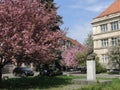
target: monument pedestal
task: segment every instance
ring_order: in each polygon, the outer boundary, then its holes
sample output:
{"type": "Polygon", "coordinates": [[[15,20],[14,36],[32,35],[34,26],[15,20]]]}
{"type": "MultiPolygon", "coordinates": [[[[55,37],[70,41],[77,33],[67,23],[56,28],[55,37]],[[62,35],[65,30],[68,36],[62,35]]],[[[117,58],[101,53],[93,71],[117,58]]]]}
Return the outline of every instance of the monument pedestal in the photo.
{"type": "Polygon", "coordinates": [[[91,61],[87,61],[87,80],[90,81],[96,81],[96,72],[95,61],[93,60],[89,60],[91,61]]]}
{"type": "Polygon", "coordinates": [[[109,80],[101,80],[97,81],[96,78],[96,72],[95,61],[93,60],[89,60],[91,61],[87,61],[87,79],[73,79],[72,82],[76,84],[85,85],[90,85],[96,83],[105,84],[109,84],[113,81],[109,80]]]}

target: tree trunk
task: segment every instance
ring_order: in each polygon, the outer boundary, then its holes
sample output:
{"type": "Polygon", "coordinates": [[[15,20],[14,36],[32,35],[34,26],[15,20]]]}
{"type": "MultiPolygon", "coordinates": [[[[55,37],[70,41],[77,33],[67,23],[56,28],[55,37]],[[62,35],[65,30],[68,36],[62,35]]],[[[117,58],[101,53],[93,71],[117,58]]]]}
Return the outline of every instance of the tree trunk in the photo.
{"type": "Polygon", "coordinates": [[[0,68],[0,82],[2,79],[2,68],[0,68]]]}
{"type": "Polygon", "coordinates": [[[118,72],[119,76],[119,80],[120,78],[120,65],[119,63],[118,70],[119,68],[119,74],[118,72]]]}

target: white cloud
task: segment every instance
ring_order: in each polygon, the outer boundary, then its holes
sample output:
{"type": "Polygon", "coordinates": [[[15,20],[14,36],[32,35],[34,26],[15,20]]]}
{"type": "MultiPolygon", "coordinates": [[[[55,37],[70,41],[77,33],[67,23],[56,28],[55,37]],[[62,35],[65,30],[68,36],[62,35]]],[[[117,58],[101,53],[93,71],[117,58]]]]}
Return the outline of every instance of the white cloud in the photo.
{"type": "Polygon", "coordinates": [[[110,2],[103,2],[101,3],[93,4],[85,8],[86,10],[96,12],[100,12],[104,10],[106,9],[104,8],[106,8],[112,3],[110,2]]]}
{"type": "MultiPolygon", "coordinates": [[[[76,2],[73,4],[66,7],[68,7],[74,9],[80,9],[94,12],[99,12],[103,10],[111,4],[113,2],[100,2],[97,0],[83,0],[85,1],[82,0],[78,0],[77,4],[76,2]]],[[[76,0],[71,0],[74,1],[76,0]]]]}
{"type": "Polygon", "coordinates": [[[90,11],[95,12],[99,12],[105,9],[107,6],[99,5],[92,5],[84,7],[82,7],[79,5],[72,5],[68,7],[75,9],[80,9],[90,11]]]}
{"type": "Polygon", "coordinates": [[[76,24],[78,25],[73,25],[69,31],[68,32],[67,36],[68,36],[80,42],[80,43],[84,43],[84,41],[87,37],[88,34],[91,30],[92,29],[90,24],[86,23],[87,24],[80,25],[76,24]]]}
{"type": "Polygon", "coordinates": [[[94,3],[100,0],[84,0],[89,3],[89,4],[94,3]]]}
{"type": "Polygon", "coordinates": [[[108,5],[103,5],[105,6],[101,5],[94,5],[92,6],[86,7],[85,9],[89,11],[96,12],[100,12],[105,9],[108,5]]]}

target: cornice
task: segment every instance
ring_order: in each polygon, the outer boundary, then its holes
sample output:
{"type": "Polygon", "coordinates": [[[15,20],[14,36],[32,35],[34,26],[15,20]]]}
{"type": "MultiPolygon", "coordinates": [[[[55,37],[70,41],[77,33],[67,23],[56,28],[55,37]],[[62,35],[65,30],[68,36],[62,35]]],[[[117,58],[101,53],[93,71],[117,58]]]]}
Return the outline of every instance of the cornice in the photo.
{"type": "Polygon", "coordinates": [[[94,18],[91,24],[99,23],[99,22],[107,20],[118,17],[120,17],[120,12],[118,13],[112,14],[98,18],[94,18]]]}
{"type": "Polygon", "coordinates": [[[93,36],[101,35],[106,34],[117,32],[120,32],[120,30],[114,30],[114,31],[102,32],[104,33],[93,34],[93,36]]]}

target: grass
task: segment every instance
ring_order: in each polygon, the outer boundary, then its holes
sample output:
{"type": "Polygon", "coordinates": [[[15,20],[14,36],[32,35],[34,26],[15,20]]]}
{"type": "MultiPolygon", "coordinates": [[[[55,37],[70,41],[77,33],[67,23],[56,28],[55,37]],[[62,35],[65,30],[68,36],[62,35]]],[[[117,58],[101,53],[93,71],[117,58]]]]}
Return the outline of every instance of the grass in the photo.
{"type": "Polygon", "coordinates": [[[6,80],[2,80],[4,81],[0,82],[0,90],[2,89],[17,90],[15,89],[20,90],[21,90],[28,89],[26,90],[31,89],[43,89],[41,90],[45,89],[54,88],[60,87],[71,84],[71,80],[77,78],[82,78],[84,77],[80,77],[76,76],[78,77],[74,76],[57,76],[55,77],[35,77],[21,78],[13,78],[6,80]]]}
{"type": "Polygon", "coordinates": [[[105,85],[107,84],[101,84],[97,83],[93,85],[89,86],[86,86],[82,88],[78,89],[79,90],[120,90],[120,79],[109,79],[112,80],[112,83],[110,84],[105,85]]]}
{"type": "Polygon", "coordinates": [[[13,78],[6,80],[2,80],[4,81],[0,82],[0,90],[4,89],[5,90],[30,90],[28,89],[33,90],[120,90],[120,79],[101,78],[97,78],[97,80],[102,80],[100,79],[108,80],[112,80],[112,83],[107,85],[103,84],[96,83],[96,84],[88,86],[86,85],[87,86],[82,86],[78,84],[72,84],[71,81],[72,79],[81,78],[87,78],[83,76],[57,76],[55,77],[35,77],[19,78],[13,78]]]}

